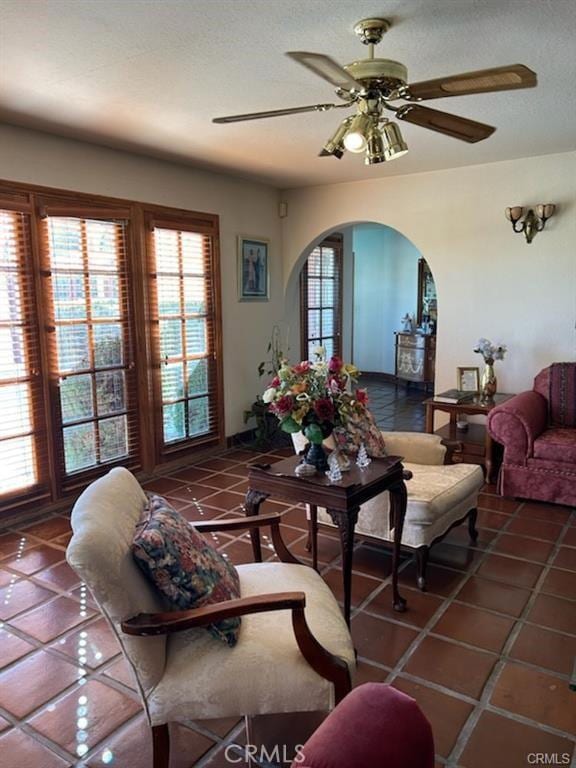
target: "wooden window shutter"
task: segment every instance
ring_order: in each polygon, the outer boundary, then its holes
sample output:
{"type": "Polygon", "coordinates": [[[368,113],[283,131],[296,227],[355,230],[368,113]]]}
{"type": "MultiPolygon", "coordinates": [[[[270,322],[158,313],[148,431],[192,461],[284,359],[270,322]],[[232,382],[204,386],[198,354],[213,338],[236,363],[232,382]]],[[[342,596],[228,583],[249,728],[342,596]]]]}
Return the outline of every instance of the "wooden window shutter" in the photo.
{"type": "Polygon", "coordinates": [[[12,210],[0,209],[0,502],[47,492],[48,457],[43,402],[40,341],[36,319],[36,299],[34,287],[29,215],[16,210],[19,204],[17,200],[12,210]]]}
{"type": "Polygon", "coordinates": [[[66,209],[52,211],[44,208],[42,258],[43,294],[47,310],[48,351],[60,491],[80,485],[92,474],[101,474],[102,466],[120,464],[134,468],[139,465],[139,427],[132,319],[127,269],[128,225],[122,218],[123,211],[73,210],[74,215],[65,214],[66,209]]]}
{"type": "Polygon", "coordinates": [[[151,336],[153,360],[157,451],[160,460],[192,445],[221,442],[223,438],[223,419],[220,320],[219,271],[217,247],[217,217],[199,221],[163,217],[149,213],[147,218],[149,237],[150,298],[151,336]]]}
{"type": "Polygon", "coordinates": [[[300,280],[301,314],[301,353],[302,359],[314,360],[313,349],[321,345],[325,348],[327,360],[334,355],[341,356],[342,275],[342,235],[335,234],[321,242],[310,254],[302,269],[300,280]]]}

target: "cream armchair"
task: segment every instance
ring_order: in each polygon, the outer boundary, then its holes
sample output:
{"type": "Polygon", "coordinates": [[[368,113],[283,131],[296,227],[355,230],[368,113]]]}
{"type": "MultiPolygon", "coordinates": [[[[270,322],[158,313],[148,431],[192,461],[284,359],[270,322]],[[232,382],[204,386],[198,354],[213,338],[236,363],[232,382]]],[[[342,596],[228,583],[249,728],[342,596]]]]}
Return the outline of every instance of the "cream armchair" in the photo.
{"type": "MultiPolygon", "coordinates": [[[[403,457],[403,466],[412,473],[412,478],[406,482],[407,494],[407,508],[402,537],[402,546],[414,551],[417,564],[417,582],[420,589],[424,590],[426,585],[426,569],[430,547],[442,539],[451,528],[461,523],[468,517],[469,535],[474,542],[477,537],[476,525],[478,493],[484,482],[481,466],[468,464],[444,465],[446,449],[438,435],[410,432],[382,432],[388,454],[403,457]]],[[[356,533],[393,543],[394,530],[390,520],[389,493],[385,492],[361,506],[356,529],[356,533]]],[[[304,450],[307,442],[301,433],[294,433],[292,437],[296,452],[304,450]]],[[[325,510],[318,508],[318,518],[321,523],[333,526],[332,522],[325,510]]],[[[327,448],[334,448],[330,439],[324,442],[327,448]]]]}
{"type": "Polygon", "coordinates": [[[288,712],[330,710],[350,689],[350,674],[356,663],[350,635],[335,598],[317,573],[294,558],[281,540],[278,514],[198,523],[197,528],[203,531],[236,531],[254,526],[270,526],[274,543],[281,562],[239,565],[241,598],[189,611],[169,611],[161,595],[150,585],[131,556],[131,541],[147,498],[136,479],[128,470],[117,467],[88,487],[77,500],[72,513],[73,537],[65,554],[70,565],[89,588],[117,638],[134,677],[152,731],[155,768],[167,768],[169,761],[168,722],[288,712]],[[203,627],[216,620],[239,615],[243,616],[238,645],[231,649],[212,637],[203,627]]]}

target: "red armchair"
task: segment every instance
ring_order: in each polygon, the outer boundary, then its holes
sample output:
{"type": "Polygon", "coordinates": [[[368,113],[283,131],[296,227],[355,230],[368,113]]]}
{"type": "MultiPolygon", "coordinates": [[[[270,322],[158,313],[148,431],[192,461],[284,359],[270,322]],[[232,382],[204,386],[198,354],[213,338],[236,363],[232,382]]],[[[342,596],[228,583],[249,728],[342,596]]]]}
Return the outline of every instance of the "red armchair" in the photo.
{"type": "Polygon", "coordinates": [[[504,456],[498,479],[498,490],[501,495],[524,498],[576,506],[576,363],[554,363],[536,376],[532,390],[521,393],[491,410],[488,419],[488,429],[492,437],[504,446],[504,456]]]}
{"type": "Polygon", "coordinates": [[[304,745],[290,768],[434,768],[434,742],[430,724],[414,700],[402,692],[382,683],[366,683],[355,689],[342,700],[304,745]]]}

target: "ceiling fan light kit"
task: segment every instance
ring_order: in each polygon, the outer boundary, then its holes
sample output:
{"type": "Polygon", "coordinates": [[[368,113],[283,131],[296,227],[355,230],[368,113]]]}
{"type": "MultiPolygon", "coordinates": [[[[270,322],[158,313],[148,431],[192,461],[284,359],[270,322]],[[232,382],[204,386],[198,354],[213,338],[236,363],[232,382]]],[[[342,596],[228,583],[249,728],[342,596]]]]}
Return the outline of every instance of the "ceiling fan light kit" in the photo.
{"type": "Polygon", "coordinates": [[[537,84],[536,74],[524,65],[518,64],[465,73],[409,84],[407,70],[402,63],[388,59],[374,58],[374,48],[391,26],[390,21],[379,17],[360,20],[353,29],[363,44],[369,45],[369,57],[341,66],[327,55],[302,51],[287,52],[289,57],[336,87],[336,95],[344,102],[339,104],[330,103],[215,118],[213,122],[222,124],[316,111],[355,107],[356,112],[344,120],[319,153],[320,157],[332,156],[340,159],[346,150],[356,154],[365,152],[365,164],[371,165],[396,159],[407,153],[408,149],[397,124],[389,120],[385,112],[393,112],[396,118],[468,143],[474,143],[488,138],[496,129],[492,126],[414,103],[431,99],[533,87],[537,84]],[[390,103],[400,99],[409,103],[399,106],[390,103]]]}

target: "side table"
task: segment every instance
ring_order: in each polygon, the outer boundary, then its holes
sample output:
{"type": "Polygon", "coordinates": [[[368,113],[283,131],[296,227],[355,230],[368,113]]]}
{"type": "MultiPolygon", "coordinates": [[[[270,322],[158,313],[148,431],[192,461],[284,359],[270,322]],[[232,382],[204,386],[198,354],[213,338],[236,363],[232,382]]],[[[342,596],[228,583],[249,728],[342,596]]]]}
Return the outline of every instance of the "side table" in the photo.
{"type": "MultiPolygon", "coordinates": [[[[434,434],[434,415],[436,411],[441,411],[449,414],[450,420],[448,428],[439,429],[436,433],[452,441],[456,440],[465,444],[467,435],[466,431],[457,431],[456,423],[459,414],[474,415],[486,415],[497,405],[513,397],[513,394],[496,394],[491,402],[482,402],[479,394],[470,400],[459,403],[445,403],[437,401],[433,397],[423,401],[426,408],[426,432],[434,434]]],[[[470,460],[476,463],[481,463],[485,468],[487,481],[492,481],[494,477],[494,446],[493,441],[486,427],[472,424],[470,429],[477,438],[476,433],[483,429],[483,438],[484,448],[479,451],[472,449],[473,456],[470,460]]],[[[478,444],[478,439],[474,439],[473,443],[478,444]]]]}
{"type": "MultiPolygon", "coordinates": [[[[347,624],[350,625],[352,564],[353,560],[354,532],[360,505],[386,490],[390,492],[390,513],[393,517],[395,533],[392,570],[393,609],[400,612],[406,611],[406,601],[398,592],[398,570],[400,558],[400,546],[406,508],[407,493],[404,481],[405,476],[400,457],[390,456],[380,459],[374,459],[366,469],[359,469],[354,464],[338,483],[331,483],[326,476],[298,477],[293,473],[300,460],[299,455],[268,465],[252,465],[249,472],[245,508],[246,516],[258,515],[260,504],[271,495],[295,503],[309,504],[311,508],[324,507],[338,528],[341,546],[344,594],[344,614],[347,624]]],[[[262,560],[259,530],[255,529],[251,533],[254,557],[257,562],[262,560]]],[[[312,541],[314,560],[316,550],[315,531],[312,523],[312,541]]]]}

